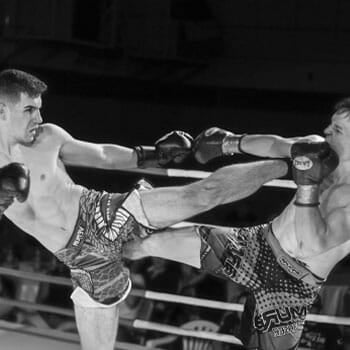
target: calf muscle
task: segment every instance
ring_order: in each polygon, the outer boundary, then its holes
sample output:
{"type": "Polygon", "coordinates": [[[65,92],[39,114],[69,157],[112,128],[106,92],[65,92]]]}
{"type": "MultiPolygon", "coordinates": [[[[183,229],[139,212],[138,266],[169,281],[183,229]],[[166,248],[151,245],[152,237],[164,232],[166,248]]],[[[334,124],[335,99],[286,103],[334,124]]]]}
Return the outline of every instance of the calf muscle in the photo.
{"type": "Polygon", "coordinates": [[[155,227],[160,228],[169,226],[203,212],[209,210],[218,205],[229,203],[246,197],[254,193],[266,182],[282,176],[286,174],[288,169],[287,165],[284,161],[278,160],[267,160],[265,161],[253,162],[249,163],[232,165],[219,169],[207,178],[185,186],[158,188],[140,193],[146,215],[151,225],[155,227]]]}
{"type": "Polygon", "coordinates": [[[253,162],[228,166],[220,169],[207,178],[203,180],[201,185],[206,188],[207,192],[212,192],[211,197],[210,209],[218,205],[225,204],[239,200],[252,194],[258,190],[261,186],[267,182],[285,175],[289,169],[285,161],[279,160],[265,160],[263,161],[253,162]]]}

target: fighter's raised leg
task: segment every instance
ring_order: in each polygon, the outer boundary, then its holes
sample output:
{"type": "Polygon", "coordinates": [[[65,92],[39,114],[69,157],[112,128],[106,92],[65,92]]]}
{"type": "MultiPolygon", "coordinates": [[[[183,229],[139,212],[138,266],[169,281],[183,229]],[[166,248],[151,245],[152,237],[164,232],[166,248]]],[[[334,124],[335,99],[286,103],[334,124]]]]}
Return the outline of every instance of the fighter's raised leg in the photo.
{"type": "Polygon", "coordinates": [[[156,188],[149,191],[140,192],[140,196],[143,208],[150,225],[156,228],[160,228],[167,227],[198,214],[209,210],[219,205],[225,204],[239,200],[248,196],[255,192],[265,183],[272,180],[286,175],[288,168],[287,163],[282,160],[266,160],[241,164],[237,164],[224,167],[218,170],[205,179],[184,186],[156,188]]]}
{"type": "MultiPolygon", "coordinates": [[[[224,204],[242,199],[254,193],[265,183],[271,180],[285,175],[288,169],[287,163],[281,160],[269,160],[242,164],[236,164],[219,169],[207,178],[188,185],[179,187],[157,188],[139,193],[147,221],[155,228],[167,227],[200,213],[211,209],[218,205],[224,204]]],[[[123,246],[123,256],[130,259],[137,259],[147,256],[155,256],[191,265],[195,267],[200,267],[200,240],[196,232],[195,226],[168,228],[152,235],[145,239],[132,241],[123,246]],[[181,249],[174,249],[174,247],[181,247],[181,249]]]]}

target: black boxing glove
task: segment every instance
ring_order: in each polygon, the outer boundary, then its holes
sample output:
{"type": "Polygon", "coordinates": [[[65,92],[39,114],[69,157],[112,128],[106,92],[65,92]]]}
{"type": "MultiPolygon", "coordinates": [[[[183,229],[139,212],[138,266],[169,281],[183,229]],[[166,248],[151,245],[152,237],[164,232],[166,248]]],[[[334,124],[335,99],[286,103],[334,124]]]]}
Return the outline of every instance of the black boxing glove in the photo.
{"type": "Polygon", "coordinates": [[[0,216],[13,202],[15,198],[20,202],[24,202],[28,196],[30,186],[30,182],[29,171],[23,164],[14,162],[0,168],[0,216]]]}
{"type": "Polygon", "coordinates": [[[137,146],[134,148],[137,155],[137,163],[139,167],[151,167],[164,166],[172,162],[176,163],[180,163],[184,161],[192,151],[192,146],[193,140],[192,136],[185,132],[176,130],[169,133],[165,135],[161,138],[156,141],[154,146],[137,146]]]}
{"type": "Polygon", "coordinates": [[[195,138],[193,146],[193,153],[196,160],[200,163],[205,164],[211,160],[218,157],[225,155],[233,155],[236,153],[244,153],[241,148],[241,140],[246,135],[238,135],[226,130],[215,127],[213,127],[204,131],[195,138]]]}
{"type": "Polygon", "coordinates": [[[334,171],[340,162],[336,153],[327,142],[307,142],[303,141],[294,143],[291,148],[292,170],[294,180],[298,187],[296,195],[295,205],[300,206],[315,206],[319,205],[319,186],[323,180],[325,178],[333,171],[334,171]]]}

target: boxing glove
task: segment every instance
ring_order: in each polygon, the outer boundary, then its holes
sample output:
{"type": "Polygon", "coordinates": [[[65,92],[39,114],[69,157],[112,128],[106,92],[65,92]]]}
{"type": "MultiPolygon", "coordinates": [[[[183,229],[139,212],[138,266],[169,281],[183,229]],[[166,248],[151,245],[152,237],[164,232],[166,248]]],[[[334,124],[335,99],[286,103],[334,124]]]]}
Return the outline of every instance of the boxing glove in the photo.
{"type": "Polygon", "coordinates": [[[318,197],[318,188],[321,183],[331,172],[335,170],[339,163],[338,157],[336,153],[327,142],[307,142],[303,141],[294,143],[291,148],[292,170],[293,178],[298,187],[295,205],[304,206],[316,206],[319,204],[318,197]]]}
{"type": "Polygon", "coordinates": [[[225,155],[232,155],[236,153],[243,153],[241,149],[241,140],[246,135],[242,135],[234,134],[226,130],[215,127],[213,127],[204,131],[197,136],[194,141],[193,148],[193,153],[196,160],[200,163],[205,164],[211,160],[218,157],[225,155]]]}
{"type": "Polygon", "coordinates": [[[192,149],[193,138],[189,134],[182,131],[175,130],[165,135],[161,138],[156,141],[154,146],[136,146],[135,150],[137,157],[137,163],[139,167],[145,167],[164,166],[172,162],[176,163],[180,163],[184,161],[187,157],[191,153],[192,149]]]}
{"type": "Polygon", "coordinates": [[[27,199],[30,187],[30,182],[29,171],[23,164],[14,162],[0,168],[0,216],[13,202],[16,198],[19,202],[23,202],[27,199]]]}

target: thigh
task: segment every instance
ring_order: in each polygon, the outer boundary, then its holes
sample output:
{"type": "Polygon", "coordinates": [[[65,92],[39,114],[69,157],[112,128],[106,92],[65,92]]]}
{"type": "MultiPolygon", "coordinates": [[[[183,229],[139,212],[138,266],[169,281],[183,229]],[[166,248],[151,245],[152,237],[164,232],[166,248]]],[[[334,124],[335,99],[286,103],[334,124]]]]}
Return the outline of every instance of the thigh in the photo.
{"type": "Polygon", "coordinates": [[[202,211],[203,203],[202,201],[198,200],[199,194],[199,189],[195,185],[191,186],[180,186],[155,188],[148,191],[140,191],[140,197],[146,216],[149,221],[151,226],[158,228],[162,228],[167,227],[182,221],[197,214],[202,211]]]}
{"type": "MultiPolygon", "coordinates": [[[[136,249],[142,250],[145,255],[154,256],[190,265],[196,268],[200,268],[200,256],[201,240],[197,233],[197,227],[193,225],[188,226],[168,228],[157,232],[151,235],[147,238],[141,241],[135,241],[136,249]]],[[[127,249],[131,249],[129,245],[127,249]]]]}

